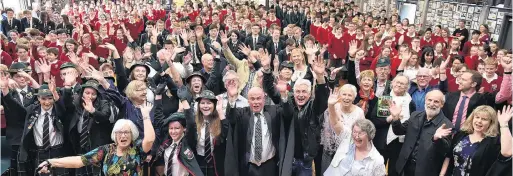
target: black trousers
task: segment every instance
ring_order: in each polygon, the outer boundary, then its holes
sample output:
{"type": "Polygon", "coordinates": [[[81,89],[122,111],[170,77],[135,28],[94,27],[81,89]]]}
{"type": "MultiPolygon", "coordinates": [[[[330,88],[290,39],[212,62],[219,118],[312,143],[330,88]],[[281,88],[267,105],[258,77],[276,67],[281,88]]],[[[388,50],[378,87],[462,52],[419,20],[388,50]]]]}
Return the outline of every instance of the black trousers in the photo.
{"type": "Polygon", "coordinates": [[[399,142],[399,140],[398,138],[394,140],[385,147],[385,151],[383,156],[386,164],[387,160],[388,162],[388,176],[399,176],[399,174],[397,170],[395,169],[396,167],[396,163],[398,159],[399,154],[403,144],[399,142]]]}
{"type": "Polygon", "coordinates": [[[268,160],[263,163],[259,166],[255,164],[251,163],[247,163],[249,164],[248,169],[248,176],[274,176],[278,175],[278,168],[276,160],[276,157],[273,158],[268,160]]]}
{"type": "MultiPolygon", "coordinates": [[[[215,169],[212,163],[208,164],[206,163],[205,158],[204,156],[199,155],[195,155],[197,161],[200,167],[202,172],[203,172],[204,176],[215,176],[216,174],[215,169]]],[[[223,173],[222,173],[220,174],[225,174],[223,173]]]]}
{"type": "Polygon", "coordinates": [[[404,168],[403,176],[411,176],[409,175],[413,176],[415,175],[416,167],[416,161],[411,159],[411,157],[407,162],[404,168]]]}
{"type": "Polygon", "coordinates": [[[11,145],[10,163],[10,169],[8,170],[9,176],[13,176],[17,174],[17,163],[18,165],[17,159],[19,151],[19,145],[11,145]]]}

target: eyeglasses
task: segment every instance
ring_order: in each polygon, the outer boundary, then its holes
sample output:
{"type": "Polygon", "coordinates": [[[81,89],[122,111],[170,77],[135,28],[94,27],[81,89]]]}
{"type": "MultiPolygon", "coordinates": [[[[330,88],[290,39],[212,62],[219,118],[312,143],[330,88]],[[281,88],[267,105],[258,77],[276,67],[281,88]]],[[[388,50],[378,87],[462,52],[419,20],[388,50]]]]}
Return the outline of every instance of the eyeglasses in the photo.
{"type": "Polygon", "coordinates": [[[124,135],[127,136],[132,133],[130,132],[132,131],[118,131],[114,133],[117,135],[122,136],[124,135]]]}

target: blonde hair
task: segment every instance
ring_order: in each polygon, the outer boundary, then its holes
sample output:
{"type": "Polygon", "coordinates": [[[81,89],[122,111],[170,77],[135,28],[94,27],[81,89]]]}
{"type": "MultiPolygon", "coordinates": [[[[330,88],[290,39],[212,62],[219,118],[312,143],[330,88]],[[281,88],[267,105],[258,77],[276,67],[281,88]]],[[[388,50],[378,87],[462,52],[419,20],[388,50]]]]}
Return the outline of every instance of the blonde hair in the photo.
{"type": "Polygon", "coordinates": [[[146,86],[146,83],[144,81],[136,80],[132,80],[127,86],[125,90],[126,97],[130,100],[133,101],[133,99],[138,88],[143,87],[141,86],[146,86]]]}
{"type": "Polygon", "coordinates": [[[373,71],[371,70],[367,70],[360,72],[360,76],[359,80],[361,81],[363,78],[367,77],[371,79],[372,80],[376,79],[375,78],[375,75],[373,71]]]}
{"type": "Polygon", "coordinates": [[[484,133],[485,137],[496,137],[499,132],[498,128],[497,127],[499,126],[498,123],[497,115],[495,109],[490,106],[486,105],[481,105],[474,109],[470,116],[465,121],[462,126],[461,130],[470,134],[474,133],[473,124],[473,120],[475,116],[487,116],[490,123],[488,129],[484,133]]]}

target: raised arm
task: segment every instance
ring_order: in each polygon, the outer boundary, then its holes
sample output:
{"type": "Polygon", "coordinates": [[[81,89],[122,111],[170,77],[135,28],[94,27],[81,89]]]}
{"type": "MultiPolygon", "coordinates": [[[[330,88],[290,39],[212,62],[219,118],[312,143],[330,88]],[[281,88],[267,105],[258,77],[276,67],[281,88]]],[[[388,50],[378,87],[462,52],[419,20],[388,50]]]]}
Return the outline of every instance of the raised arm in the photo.
{"type": "Polygon", "coordinates": [[[501,64],[504,69],[504,72],[503,81],[501,84],[501,86],[495,98],[495,103],[501,103],[509,99],[510,101],[512,94],[512,89],[511,82],[512,80],[511,75],[512,69],[512,65],[511,60],[509,63],[502,61],[505,58],[501,59],[501,64]]]}
{"type": "Polygon", "coordinates": [[[343,125],[341,121],[340,120],[341,114],[336,111],[335,106],[340,99],[338,92],[332,92],[328,100],[328,106],[329,120],[331,128],[335,131],[336,135],[340,135],[340,134],[343,130],[343,125]]]}
{"type": "Polygon", "coordinates": [[[143,116],[144,134],[144,137],[142,143],[142,147],[143,151],[147,153],[148,152],[150,151],[152,147],[156,137],[155,136],[155,130],[154,130],[150,116],[150,111],[152,110],[153,106],[151,103],[147,102],[140,106],[142,116],[143,116]]]}
{"type": "Polygon", "coordinates": [[[497,115],[498,115],[498,118],[500,126],[500,137],[501,151],[501,155],[505,157],[511,157],[512,155],[512,137],[510,129],[508,124],[512,117],[513,113],[513,109],[511,105],[503,107],[502,111],[499,111],[497,115]]]}
{"type": "Polygon", "coordinates": [[[317,84],[315,90],[315,97],[313,101],[313,112],[315,117],[319,117],[326,110],[328,106],[327,100],[329,96],[330,92],[328,87],[327,86],[325,76],[324,78],[326,65],[322,56],[323,55],[318,55],[320,56],[316,57],[313,63],[312,68],[313,74],[314,74],[316,79],[315,79],[317,84]]]}

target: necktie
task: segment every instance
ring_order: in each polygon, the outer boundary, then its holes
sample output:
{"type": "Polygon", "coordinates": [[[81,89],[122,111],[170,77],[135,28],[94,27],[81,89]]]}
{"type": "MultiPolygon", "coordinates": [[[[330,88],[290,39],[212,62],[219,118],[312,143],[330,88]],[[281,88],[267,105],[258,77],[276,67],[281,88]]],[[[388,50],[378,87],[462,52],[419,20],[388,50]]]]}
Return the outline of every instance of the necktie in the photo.
{"type": "Polygon", "coordinates": [[[197,62],[196,63],[196,58],[195,45],[193,45],[195,44],[191,45],[191,49],[193,58],[193,63],[196,64],[197,62]]]}
{"type": "Polygon", "coordinates": [[[43,146],[42,146],[44,149],[45,150],[49,149],[50,145],[49,127],[49,114],[47,111],[44,115],[43,128],[43,146]]]}
{"type": "Polygon", "coordinates": [[[20,100],[22,103],[23,105],[24,103],[24,101],[27,93],[23,90],[19,93],[23,96],[22,97],[20,100]]]}
{"type": "Polygon", "coordinates": [[[205,160],[208,166],[209,164],[210,166],[213,156],[212,158],[211,140],[210,133],[209,122],[206,122],[205,127],[205,145],[204,143],[205,149],[205,160]]]}
{"type": "Polygon", "coordinates": [[[275,53],[278,53],[278,45],[279,44],[275,43],[275,53]]]}
{"type": "Polygon", "coordinates": [[[12,20],[9,20],[9,25],[12,29],[12,20]]]}
{"type": "Polygon", "coordinates": [[[172,150],[170,154],[167,162],[167,166],[166,175],[168,176],[172,176],[172,170],[173,166],[172,168],[173,159],[175,152],[177,144],[174,144],[170,147],[172,147],[172,150]]]}
{"type": "Polygon", "coordinates": [[[254,37],[253,42],[253,49],[256,50],[256,47],[257,39],[258,38],[254,37]]]}
{"type": "Polygon", "coordinates": [[[457,117],[455,124],[455,128],[456,132],[460,129],[461,122],[463,115],[464,108],[468,97],[467,96],[463,96],[459,106],[457,117]]]}
{"type": "Polygon", "coordinates": [[[254,154],[254,158],[257,162],[261,161],[262,157],[262,150],[263,152],[262,145],[262,131],[260,113],[255,113],[255,118],[257,118],[257,121],[255,125],[255,133],[254,138],[255,136],[254,142],[255,140],[254,154]]]}
{"type": "Polygon", "coordinates": [[[80,144],[81,148],[87,151],[89,151],[89,132],[88,128],[89,124],[89,119],[90,121],[89,114],[86,112],[84,112],[82,116],[83,120],[81,132],[80,137],[80,144]]]}

